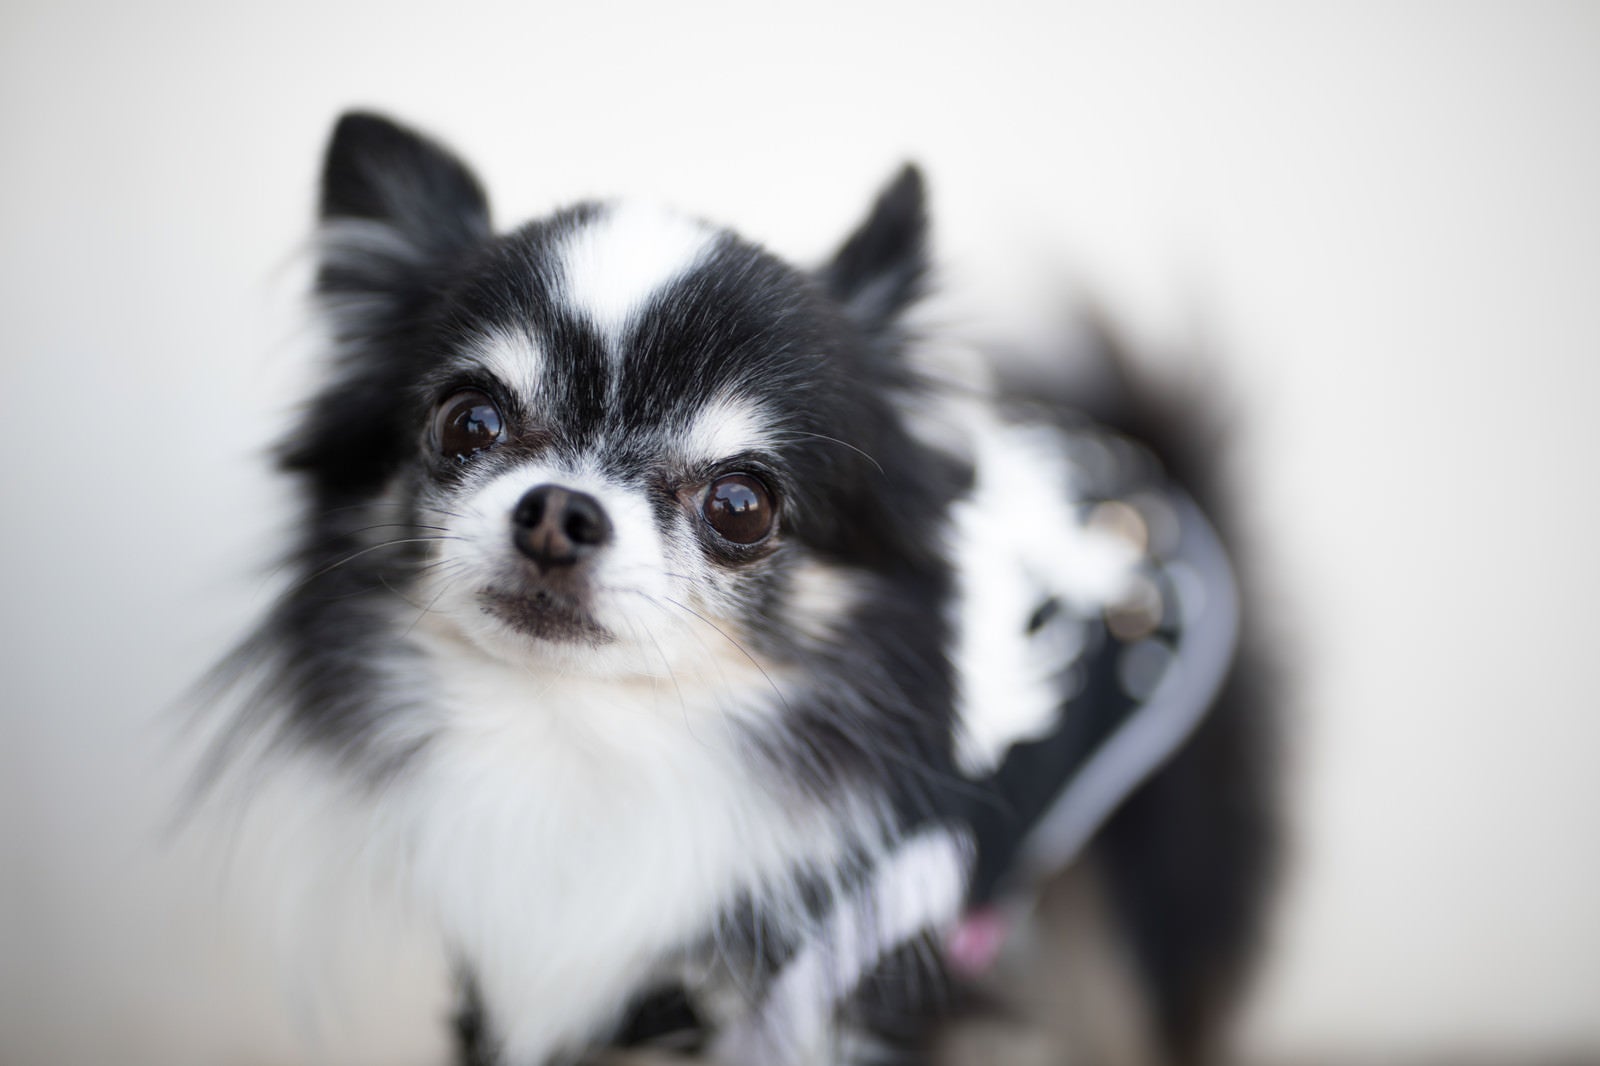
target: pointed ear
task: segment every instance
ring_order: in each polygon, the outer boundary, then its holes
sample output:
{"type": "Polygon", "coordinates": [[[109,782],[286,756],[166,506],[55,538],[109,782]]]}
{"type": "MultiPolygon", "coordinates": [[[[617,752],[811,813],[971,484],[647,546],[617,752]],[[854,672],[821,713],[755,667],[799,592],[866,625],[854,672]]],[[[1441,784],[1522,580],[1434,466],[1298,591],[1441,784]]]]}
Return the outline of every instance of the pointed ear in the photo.
{"type": "Polygon", "coordinates": [[[491,233],[487,200],[476,178],[451,152],[418,133],[375,114],[352,112],[339,118],[324,160],[320,208],[321,261],[317,287],[323,293],[400,294],[409,279],[487,240],[491,233]]]}
{"type": "Polygon", "coordinates": [[[862,326],[874,331],[886,328],[922,294],[928,270],[926,197],[922,175],[914,165],[908,163],[880,194],[869,215],[844,244],[821,275],[829,291],[862,326]]]}
{"type": "Polygon", "coordinates": [[[294,432],[279,449],[283,467],[309,475],[321,493],[377,492],[399,461],[409,441],[402,400],[419,370],[420,353],[406,338],[407,328],[434,300],[440,281],[461,257],[491,238],[487,201],[475,177],[450,152],[422,136],[375,114],[350,113],[340,118],[326,153],[322,180],[316,288],[332,338],[333,383],[313,399],[294,432]]]}

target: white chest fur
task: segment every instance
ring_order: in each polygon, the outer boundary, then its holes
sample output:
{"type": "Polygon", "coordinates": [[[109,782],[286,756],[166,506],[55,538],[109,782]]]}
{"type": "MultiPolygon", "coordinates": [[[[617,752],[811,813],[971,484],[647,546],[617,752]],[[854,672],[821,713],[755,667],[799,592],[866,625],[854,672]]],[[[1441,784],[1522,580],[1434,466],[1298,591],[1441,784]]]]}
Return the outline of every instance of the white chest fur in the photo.
{"type": "Polygon", "coordinates": [[[594,1034],[647,974],[707,932],[719,909],[745,888],[781,895],[796,861],[832,867],[847,843],[839,809],[828,814],[778,783],[741,744],[729,716],[751,708],[724,706],[736,692],[745,701],[777,698],[766,680],[730,677],[715,684],[682,679],[613,681],[538,676],[459,651],[458,645],[433,649],[442,729],[424,753],[418,777],[387,807],[385,838],[396,841],[416,900],[436,917],[446,938],[473,966],[511,1061],[534,1061],[594,1034]]]}

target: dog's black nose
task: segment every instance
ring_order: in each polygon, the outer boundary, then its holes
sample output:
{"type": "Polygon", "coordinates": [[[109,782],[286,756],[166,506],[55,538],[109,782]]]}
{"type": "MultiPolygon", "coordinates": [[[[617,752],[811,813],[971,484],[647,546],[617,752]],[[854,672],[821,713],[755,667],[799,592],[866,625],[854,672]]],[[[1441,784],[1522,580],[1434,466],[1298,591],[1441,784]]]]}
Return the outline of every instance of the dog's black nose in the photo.
{"type": "Polygon", "coordinates": [[[596,551],[611,540],[612,526],[598,500],[587,494],[566,489],[556,485],[546,484],[531,489],[520,500],[512,513],[512,538],[517,549],[543,569],[567,566],[596,551]]]}

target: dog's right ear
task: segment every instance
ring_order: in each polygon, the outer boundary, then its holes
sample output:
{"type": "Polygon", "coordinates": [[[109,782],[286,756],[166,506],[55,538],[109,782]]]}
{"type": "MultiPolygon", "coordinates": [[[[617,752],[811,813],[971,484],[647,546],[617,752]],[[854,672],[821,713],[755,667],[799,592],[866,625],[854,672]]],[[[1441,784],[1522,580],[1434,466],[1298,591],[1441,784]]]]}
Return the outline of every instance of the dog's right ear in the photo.
{"type": "Polygon", "coordinates": [[[412,326],[426,316],[446,279],[462,258],[491,239],[488,201],[473,174],[449,151],[415,132],[373,114],[351,113],[339,119],[325,157],[321,195],[316,287],[332,342],[333,383],[313,399],[295,430],[279,449],[281,465],[309,476],[324,502],[342,494],[378,492],[415,439],[403,403],[425,357],[408,335],[412,326]]]}
{"type": "Polygon", "coordinates": [[[401,295],[424,275],[488,239],[491,233],[488,202],[474,175],[450,151],[416,132],[372,113],[350,112],[339,119],[325,156],[321,187],[319,292],[330,294],[401,295]]]}

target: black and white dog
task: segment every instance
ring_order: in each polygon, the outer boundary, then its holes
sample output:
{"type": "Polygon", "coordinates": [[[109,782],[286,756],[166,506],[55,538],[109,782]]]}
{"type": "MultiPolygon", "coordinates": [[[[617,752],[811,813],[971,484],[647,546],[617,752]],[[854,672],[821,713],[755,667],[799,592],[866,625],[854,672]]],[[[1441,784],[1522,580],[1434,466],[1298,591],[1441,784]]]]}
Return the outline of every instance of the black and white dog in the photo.
{"type": "Polygon", "coordinates": [[[497,236],[475,177],[441,146],[375,115],[349,114],[335,129],[323,176],[317,298],[333,339],[329,374],[281,453],[306,500],[292,586],[231,662],[233,699],[211,768],[309,781],[350,840],[346,855],[397,887],[455,962],[468,1000],[460,1027],[464,1061],[533,1066],[672,1034],[712,1061],[747,1064],[833,1063],[917,1051],[957,978],[987,964],[1007,916],[1092,841],[1169,1047],[1194,1055],[1254,932],[1268,840],[1250,712],[1229,694],[1240,602],[1218,535],[1147,449],[1069,412],[1028,406],[937,371],[904,316],[923,292],[928,269],[922,180],[908,167],[824,268],[802,271],[725,230],[661,210],[590,202],[497,236]]]}

